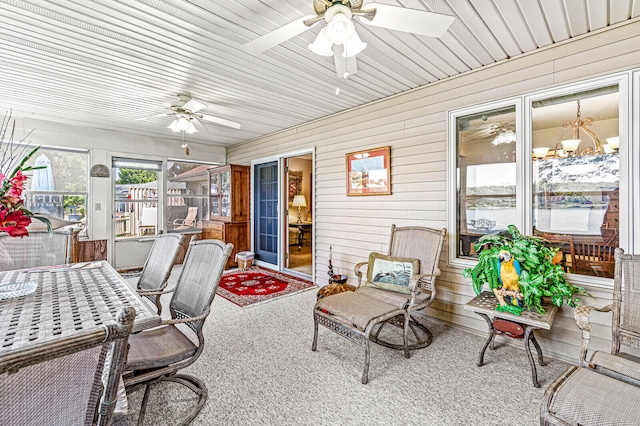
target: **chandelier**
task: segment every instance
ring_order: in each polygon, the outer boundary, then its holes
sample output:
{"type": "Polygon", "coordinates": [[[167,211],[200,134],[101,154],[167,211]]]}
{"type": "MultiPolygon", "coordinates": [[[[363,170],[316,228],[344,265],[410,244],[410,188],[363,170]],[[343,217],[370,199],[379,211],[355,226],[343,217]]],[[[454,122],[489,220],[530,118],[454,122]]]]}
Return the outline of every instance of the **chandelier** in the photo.
{"type": "MultiPolygon", "coordinates": [[[[593,123],[593,118],[589,117],[582,119],[580,105],[580,100],[577,100],[577,111],[575,120],[571,121],[567,121],[563,124],[563,128],[567,129],[555,146],[552,158],[561,158],[613,153],[617,151],[619,147],[619,137],[615,137],[607,138],[607,144],[603,144],[598,135],[589,128],[593,123]],[[581,130],[588,135],[594,145],[581,149],[580,148],[582,142],[580,135],[581,130]],[[571,139],[564,139],[569,136],[571,139]]],[[[533,154],[536,159],[544,159],[548,154],[550,149],[546,147],[533,148],[533,154]]]]}
{"type": "Polygon", "coordinates": [[[489,131],[490,135],[494,135],[495,136],[492,142],[491,141],[492,145],[497,146],[509,144],[516,142],[516,136],[515,132],[504,125],[498,123],[492,125],[489,131]]]}

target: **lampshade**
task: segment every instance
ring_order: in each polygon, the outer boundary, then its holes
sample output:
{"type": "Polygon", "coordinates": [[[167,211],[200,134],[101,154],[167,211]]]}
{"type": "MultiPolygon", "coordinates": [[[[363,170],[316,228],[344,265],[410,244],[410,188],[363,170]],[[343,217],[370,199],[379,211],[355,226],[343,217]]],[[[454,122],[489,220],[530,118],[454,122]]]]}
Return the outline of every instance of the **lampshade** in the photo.
{"type": "Polygon", "coordinates": [[[191,134],[199,131],[195,128],[195,127],[192,121],[190,119],[189,121],[189,126],[187,130],[186,131],[187,134],[191,134]]]}
{"type": "Polygon", "coordinates": [[[542,159],[546,157],[548,153],[549,149],[548,147],[538,147],[540,148],[535,148],[533,149],[534,155],[537,159],[542,159]]]}
{"type": "Polygon", "coordinates": [[[190,124],[191,124],[189,119],[185,117],[179,117],[177,121],[177,126],[180,131],[185,132],[188,130],[189,130],[190,124]]]}
{"type": "Polygon", "coordinates": [[[170,125],[167,127],[169,128],[174,132],[179,132],[180,130],[178,127],[178,119],[174,119],[170,125]]]}
{"type": "Polygon", "coordinates": [[[607,141],[609,146],[613,149],[615,150],[619,149],[619,136],[614,137],[606,138],[607,141]]]}
{"type": "Polygon", "coordinates": [[[350,18],[341,13],[337,13],[326,26],[326,34],[328,38],[332,43],[337,44],[342,44],[350,38],[351,38],[355,30],[353,23],[350,18]]]}
{"type": "Polygon", "coordinates": [[[367,47],[367,43],[362,42],[362,41],[357,33],[354,28],[352,36],[344,42],[344,49],[342,55],[344,57],[351,57],[356,55],[361,52],[367,47]]]}
{"type": "Polygon", "coordinates": [[[580,139],[572,139],[570,140],[563,140],[561,141],[563,146],[564,151],[570,153],[576,151],[581,141],[580,139]]]}
{"type": "Polygon", "coordinates": [[[320,31],[314,42],[308,46],[311,51],[316,54],[323,56],[332,56],[334,52],[332,48],[333,44],[331,40],[327,37],[326,27],[323,27],[320,31]]]}
{"type": "Polygon", "coordinates": [[[306,199],[304,195],[295,195],[293,201],[292,206],[295,207],[305,207],[307,206],[306,199]]]}

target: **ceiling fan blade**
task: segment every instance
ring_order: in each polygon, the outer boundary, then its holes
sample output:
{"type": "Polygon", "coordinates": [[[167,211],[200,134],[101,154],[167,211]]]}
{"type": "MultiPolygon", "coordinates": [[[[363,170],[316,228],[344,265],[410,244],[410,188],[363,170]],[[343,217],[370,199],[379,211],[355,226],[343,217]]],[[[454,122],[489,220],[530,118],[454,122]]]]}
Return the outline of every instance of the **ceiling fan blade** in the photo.
{"type": "Polygon", "coordinates": [[[432,37],[441,37],[455,19],[451,16],[413,9],[376,3],[368,3],[365,7],[378,9],[373,19],[369,20],[363,17],[359,17],[360,21],[366,25],[374,26],[432,37]]]}
{"type": "Polygon", "coordinates": [[[207,105],[200,102],[194,99],[191,99],[181,107],[184,109],[195,113],[196,112],[207,107],[207,105]]]}
{"type": "Polygon", "coordinates": [[[300,34],[314,26],[318,21],[318,20],[310,26],[307,26],[304,21],[316,19],[317,15],[308,15],[289,23],[271,32],[264,35],[241,46],[241,49],[248,53],[253,54],[261,53],[287,40],[300,34]]]}
{"type": "Polygon", "coordinates": [[[202,115],[201,119],[225,126],[230,127],[235,129],[239,129],[241,128],[241,124],[228,120],[208,115],[202,115]]]}
{"type": "Polygon", "coordinates": [[[195,118],[191,120],[194,124],[194,125],[199,132],[207,132],[210,130],[197,118],[195,118]]]}
{"type": "Polygon", "coordinates": [[[135,121],[145,120],[155,118],[163,117],[171,115],[173,115],[173,113],[161,113],[163,114],[159,114],[151,116],[146,117],[136,118],[135,121]]]}

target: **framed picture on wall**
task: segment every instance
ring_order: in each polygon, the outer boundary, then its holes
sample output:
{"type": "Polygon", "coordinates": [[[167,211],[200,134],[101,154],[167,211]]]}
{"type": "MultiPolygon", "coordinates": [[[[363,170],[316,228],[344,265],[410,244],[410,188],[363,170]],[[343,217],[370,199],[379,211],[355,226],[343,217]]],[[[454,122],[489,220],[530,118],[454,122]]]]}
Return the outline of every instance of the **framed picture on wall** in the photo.
{"type": "Polygon", "coordinates": [[[346,154],[346,176],[347,196],[382,195],[387,195],[391,194],[391,183],[390,146],[384,147],[350,153],[346,154]]]}

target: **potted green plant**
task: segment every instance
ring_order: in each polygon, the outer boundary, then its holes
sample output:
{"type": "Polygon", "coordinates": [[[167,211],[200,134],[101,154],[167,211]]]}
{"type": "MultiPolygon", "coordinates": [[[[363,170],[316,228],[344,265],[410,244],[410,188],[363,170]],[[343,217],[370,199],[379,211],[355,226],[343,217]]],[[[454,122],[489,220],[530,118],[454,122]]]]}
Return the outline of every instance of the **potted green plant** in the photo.
{"type": "Polygon", "coordinates": [[[550,297],[553,304],[560,307],[565,303],[569,306],[576,307],[580,300],[575,294],[590,295],[581,287],[575,286],[566,281],[562,267],[558,261],[558,247],[551,247],[550,243],[542,238],[522,235],[515,225],[508,225],[508,233],[483,235],[474,246],[478,254],[478,264],[472,268],[468,268],[463,271],[463,277],[472,279],[474,292],[479,295],[486,283],[500,301],[496,310],[506,311],[519,315],[523,308],[534,309],[543,314],[542,302],[544,297],[550,297]]]}

